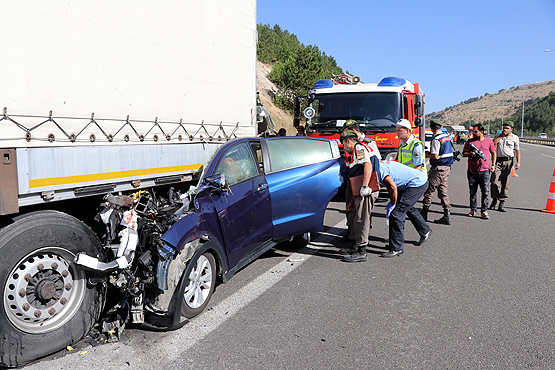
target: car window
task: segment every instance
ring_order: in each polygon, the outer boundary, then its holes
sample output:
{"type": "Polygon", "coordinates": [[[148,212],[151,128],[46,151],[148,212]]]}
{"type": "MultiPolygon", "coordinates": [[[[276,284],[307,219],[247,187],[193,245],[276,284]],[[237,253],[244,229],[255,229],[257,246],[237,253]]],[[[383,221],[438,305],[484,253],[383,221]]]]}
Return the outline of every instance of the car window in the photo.
{"type": "Polygon", "coordinates": [[[295,138],[289,139],[276,139],[267,141],[271,171],[273,172],[295,167],[321,162],[328,160],[333,159],[333,154],[330,142],[323,140],[315,140],[295,138]]]}
{"type": "Polygon", "coordinates": [[[214,174],[222,174],[230,186],[251,178],[255,177],[259,174],[257,169],[257,165],[254,160],[251,154],[249,143],[243,142],[232,147],[224,154],[222,156],[214,174]]]}

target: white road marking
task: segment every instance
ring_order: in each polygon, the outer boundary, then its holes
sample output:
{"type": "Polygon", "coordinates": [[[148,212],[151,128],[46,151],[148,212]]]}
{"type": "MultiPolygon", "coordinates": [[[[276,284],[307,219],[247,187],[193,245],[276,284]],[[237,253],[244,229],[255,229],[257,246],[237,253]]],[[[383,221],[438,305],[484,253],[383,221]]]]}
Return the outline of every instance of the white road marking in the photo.
{"type": "MultiPolygon", "coordinates": [[[[181,353],[187,350],[196,344],[204,337],[217,329],[221,325],[244,307],[253,301],[317,253],[317,251],[325,246],[329,246],[331,240],[338,236],[331,234],[322,235],[308,246],[303,248],[296,253],[290,256],[285,260],[274,266],[238,291],[215,306],[211,309],[202,313],[200,316],[193,319],[175,334],[175,338],[179,344],[179,349],[181,353]]],[[[345,219],[332,227],[334,228],[345,228],[345,219]]],[[[169,349],[165,356],[176,356],[175,349],[169,349]]]]}
{"type": "Polygon", "coordinates": [[[555,160],[555,157],[553,156],[547,155],[542,153],[540,154],[547,157],[554,158],[555,160]]]}

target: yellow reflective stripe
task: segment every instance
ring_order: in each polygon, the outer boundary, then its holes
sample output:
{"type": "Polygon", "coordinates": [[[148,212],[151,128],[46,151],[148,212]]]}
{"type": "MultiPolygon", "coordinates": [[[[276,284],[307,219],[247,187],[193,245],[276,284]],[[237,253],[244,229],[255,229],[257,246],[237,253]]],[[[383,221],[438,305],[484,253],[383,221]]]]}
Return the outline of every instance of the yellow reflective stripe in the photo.
{"type": "Polygon", "coordinates": [[[146,169],[111,172],[72,176],[48,178],[29,180],[29,188],[36,188],[48,186],[63,185],[88,182],[111,180],[130,177],[141,176],[184,171],[200,169],[203,164],[195,164],[189,165],[167,167],[163,167],[146,169]]]}

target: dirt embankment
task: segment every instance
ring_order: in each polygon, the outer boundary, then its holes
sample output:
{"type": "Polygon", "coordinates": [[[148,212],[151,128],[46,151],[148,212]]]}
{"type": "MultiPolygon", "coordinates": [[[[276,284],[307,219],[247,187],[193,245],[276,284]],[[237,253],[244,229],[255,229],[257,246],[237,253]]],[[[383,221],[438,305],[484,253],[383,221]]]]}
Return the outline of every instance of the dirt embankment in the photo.
{"type": "Polygon", "coordinates": [[[276,127],[276,132],[282,127],[286,129],[288,135],[292,136],[296,134],[296,130],[293,125],[293,118],[292,114],[288,113],[277,107],[273,103],[272,97],[277,91],[276,86],[266,77],[271,70],[271,66],[258,61],[257,62],[257,88],[261,101],[268,110],[276,127]]]}

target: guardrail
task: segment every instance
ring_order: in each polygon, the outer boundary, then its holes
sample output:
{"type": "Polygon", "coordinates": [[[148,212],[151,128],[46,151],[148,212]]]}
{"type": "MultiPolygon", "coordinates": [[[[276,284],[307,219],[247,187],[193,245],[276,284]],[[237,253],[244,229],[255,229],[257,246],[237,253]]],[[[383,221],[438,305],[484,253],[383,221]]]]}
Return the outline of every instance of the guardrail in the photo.
{"type": "Polygon", "coordinates": [[[525,138],[520,138],[520,141],[523,142],[536,144],[550,146],[555,146],[555,138],[541,139],[543,138],[529,138],[523,137],[525,138]]]}

